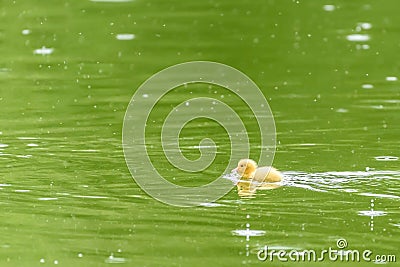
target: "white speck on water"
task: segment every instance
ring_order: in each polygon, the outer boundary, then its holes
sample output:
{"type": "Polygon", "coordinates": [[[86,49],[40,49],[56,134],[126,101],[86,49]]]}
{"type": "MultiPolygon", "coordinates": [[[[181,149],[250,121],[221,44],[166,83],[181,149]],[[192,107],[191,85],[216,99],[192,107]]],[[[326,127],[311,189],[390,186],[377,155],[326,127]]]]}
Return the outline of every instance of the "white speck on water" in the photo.
{"type": "Polygon", "coordinates": [[[11,184],[0,184],[0,187],[6,187],[11,186],[11,184]]]}
{"type": "Polygon", "coordinates": [[[358,26],[362,28],[364,30],[368,30],[372,28],[372,24],[367,22],[361,22],[357,24],[359,25],[358,26]]]}
{"type": "Polygon", "coordinates": [[[358,215],[363,216],[383,216],[387,215],[387,213],[383,211],[365,210],[367,211],[360,211],[359,210],[358,215]]]}
{"type": "Polygon", "coordinates": [[[340,108],[336,110],[336,112],[341,113],[347,113],[348,111],[348,109],[340,108]]]}
{"type": "Polygon", "coordinates": [[[356,47],[357,50],[367,50],[371,47],[367,44],[364,44],[360,45],[362,44],[357,44],[356,47]]]}
{"type": "Polygon", "coordinates": [[[254,230],[247,229],[243,230],[235,230],[231,231],[232,234],[238,236],[264,236],[266,233],[266,231],[260,230],[254,230]]]}
{"type": "Polygon", "coordinates": [[[26,145],[29,147],[38,147],[39,145],[34,143],[30,143],[26,145]]]}
{"type": "Polygon", "coordinates": [[[115,264],[118,263],[126,263],[126,259],[121,257],[115,257],[112,255],[111,255],[104,261],[107,263],[115,264]]]}
{"type": "Polygon", "coordinates": [[[44,201],[58,200],[58,198],[44,197],[42,198],[38,198],[38,200],[43,201],[44,201]]]}
{"type": "Polygon", "coordinates": [[[6,144],[0,144],[0,148],[4,148],[9,146],[6,144]]]}
{"type": "Polygon", "coordinates": [[[39,262],[41,263],[45,263],[45,259],[42,258],[42,260],[41,258],[39,262]]]}
{"type": "Polygon", "coordinates": [[[324,10],[329,12],[334,11],[336,7],[333,5],[324,5],[323,8],[324,10]]]}
{"type": "Polygon", "coordinates": [[[185,105],[188,106],[189,106],[189,102],[186,102],[185,105]]]}
{"type": "Polygon", "coordinates": [[[22,158],[30,158],[33,156],[31,155],[18,155],[15,157],[22,158]]]}
{"type": "Polygon", "coordinates": [[[314,143],[301,143],[297,145],[301,146],[316,146],[316,144],[314,143]]]}
{"type": "Polygon", "coordinates": [[[48,55],[53,53],[54,49],[55,48],[47,48],[43,46],[42,48],[36,49],[34,50],[34,54],[44,55],[48,55]]]}
{"type": "Polygon", "coordinates": [[[223,204],[215,203],[200,203],[200,206],[207,207],[217,207],[224,206],[223,204]]]}
{"type": "Polygon", "coordinates": [[[143,94],[142,97],[144,98],[148,98],[150,96],[147,94],[143,94]]]}
{"type": "Polygon", "coordinates": [[[135,35],[133,34],[125,33],[123,34],[118,34],[116,35],[116,39],[121,40],[131,40],[135,39],[135,35]]]}
{"type": "Polygon", "coordinates": [[[58,260],[54,260],[54,264],[57,265],[58,265],[59,261],[58,263],[58,260]]]}
{"type": "Polygon", "coordinates": [[[375,87],[371,84],[363,84],[362,87],[364,89],[372,89],[375,87]]]}
{"type": "Polygon", "coordinates": [[[30,192],[30,190],[20,189],[18,190],[14,190],[14,192],[20,192],[21,193],[30,192]]]}
{"type": "Polygon", "coordinates": [[[375,158],[375,160],[380,161],[396,161],[400,158],[399,157],[393,156],[378,156],[373,158],[375,158]]]}
{"type": "Polygon", "coordinates": [[[78,255],[79,258],[82,258],[83,256],[82,252],[81,254],[80,252],[78,255]]]}
{"type": "Polygon", "coordinates": [[[31,137],[16,137],[20,140],[36,140],[39,138],[31,137]]]}
{"type": "Polygon", "coordinates": [[[368,41],[370,40],[370,36],[367,34],[349,34],[351,35],[347,35],[346,38],[348,41],[357,42],[363,42],[368,41]]]}
{"type": "Polygon", "coordinates": [[[27,29],[23,29],[22,32],[23,35],[29,35],[31,32],[31,30],[27,29]]]}
{"type": "Polygon", "coordinates": [[[106,199],[110,197],[102,196],[87,196],[79,195],[75,195],[72,197],[80,198],[95,199],[106,199]]]}
{"type": "Polygon", "coordinates": [[[393,76],[388,76],[387,78],[386,76],[386,81],[396,81],[399,79],[397,77],[393,76]]]}

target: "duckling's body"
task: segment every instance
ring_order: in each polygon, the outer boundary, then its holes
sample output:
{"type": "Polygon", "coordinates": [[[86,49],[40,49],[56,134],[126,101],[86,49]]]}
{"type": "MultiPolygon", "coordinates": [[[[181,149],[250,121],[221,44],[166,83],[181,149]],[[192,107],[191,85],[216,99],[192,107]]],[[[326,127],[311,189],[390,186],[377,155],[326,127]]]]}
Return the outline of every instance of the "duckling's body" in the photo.
{"type": "Polygon", "coordinates": [[[250,159],[243,159],[239,161],[238,166],[235,170],[240,176],[241,180],[237,184],[238,189],[239,193],[244,195],[253,194],[258,186],[261,189],[270,189],[274,188],[279,187],[279,185],[269,184],[267,183],[273,183],[282,181],[283,177],[282,173],[270,166],[260,167],[257,166],[256,162],[250,159]]]}
{"type": "Polygon", "coordinates": [[[283,176],[279,171],[274,168],[270,166],[262,167],[258,167],[255,161],[254,161],[250,159],[243,159],[239,161],[238,166],[235,170],[236,170],[243,180],[252,180],[260,183],[263,182],[278,182],[282,180],[283,176]]]}
{"type": "Polygon", "coordinates": [[[255,172],[253,178],[253,180],[260,182],[277,182],[281,181],[283,177],[282,173],[277,170],[273,167],[258,167],[255,172]]]}

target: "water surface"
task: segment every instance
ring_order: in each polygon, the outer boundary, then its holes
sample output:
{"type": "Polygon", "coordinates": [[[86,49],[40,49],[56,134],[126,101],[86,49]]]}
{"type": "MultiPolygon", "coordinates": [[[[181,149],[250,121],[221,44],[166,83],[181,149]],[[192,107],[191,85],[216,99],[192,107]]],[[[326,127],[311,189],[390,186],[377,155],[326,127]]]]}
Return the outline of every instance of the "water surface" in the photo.
{"type": "MultiPolygon", "coordinates": [[[[272,264],[257,260],[257,251],[264,246],[287,249],[322,249],[336,246],[337,238],[347,239],[349,249],[370,249],[376,254],[399,254],[400,222],[399,160],[400,108],[398,41],[400,34],[396,0],[387,0],[384,4],[373,1],[266,1],[250,3],[246,1],[61,1],[44,3],[35,1],[3,1],[1,7],[0,43],[2,54],[0,61],[0,162],[1,170],[0,191],[1,219],[0,266],[103,266],[111,264],[124,264],[128,266],[247,266],[272,264]],[[277,130],[277,150],[273,166],[285,172],[286,183],[277,189],[260,191],[252,198],[240,198],[235,189],[217,202],[190,209],[167,206],[150,198],[135,184],[125,164],[121,144],[122,123],[126,107],[137,87],[154,73],[168,66],[192,60],[211,60],[230,65],[244,72],[260,86],[273,111],[277,130]]],[[[158,135],[149,136],[150,153],[160,173],[174,173],[175,183],[190,186],[206,183],[222,174],[230,150],[226,133],[219,126],[200,120],[182,130],[182,149],[190,159],[197,157],[200,134],[211,135],[220,149],[216,161],[209,169],[196,175],[178,172],[163,159],[158,135]]],[[[219,88],[199,87],[192,90],[206,96],[225,96],[253,129],[254,123],[245,108],[219,88]]],[[[191,96],[178,90],[161,102],[156,114],[165,114],[171,107],[191,96]]],[[[319,263],[300,263],[306,266],[336,266],[342,264],[326,261],[319,263]]],[[[249,132],[254,138],[251,157],[257,157],[257,132],[249,132]]],[[[158,133],[160,125],[156,121],[148,127],[150,132],[158,133]]],[[[346,266],[361,265],[356,263],[342,263],[346,266]]]]}

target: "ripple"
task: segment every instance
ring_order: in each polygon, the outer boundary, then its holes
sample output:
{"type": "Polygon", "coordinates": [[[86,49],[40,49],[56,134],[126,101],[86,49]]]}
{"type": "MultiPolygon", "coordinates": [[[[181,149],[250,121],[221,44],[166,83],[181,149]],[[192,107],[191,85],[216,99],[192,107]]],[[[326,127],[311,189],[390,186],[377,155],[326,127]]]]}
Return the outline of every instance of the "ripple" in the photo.
{"type": "Polygon", "coordinates": [[[346,38],[348,41],[355,42],[363,42],[368,41],[370,40],[370,36],[367,34],[349,34],[351,35],[347,35],[346,38]]]}
{"type": "Polygon", "coordinates": [[[43,201],[44,201],[59,200],[57,199],[59,198],[49,197],[41,197],[43,198],[38,198],[38,200],[43,201]]]}
{"type": "Polygon", "coordinates": [[[33,53],[35,54],[42,55],[48,55],[53,53],[54,49],[55,48],[51,48],[41,47],[43,48],[35,49],[33,53]]]}
{"type": "Polygon", "coordinates": [[[246,236],[244,237],[253,236],[264,236],[266,233],[267,232],[263,230],[259,230],[241,229],[237,229],[239,230],[235,230],[231,231],[232,234],[236,236],[246,236]]]}
{"type": "Polygon", "coordinates": [[[217,203],[200,203],[200,206],[207,207],[216,207],[225,206],[225,205],[217,203]]]}
{"type": "Polygon", "coordinates": [[[102,196],[89,196],[79,195],[75,195],[72,197],[80,198],[95,199],[107,199],[110,197],[102,196]]]}
{"type": "Polygon", "coordinates": [[[374,197],[383,198],[399,199],[400,199],[400,196],[393,195],[387,194],[382,194],[366,193],[360,193],[359,195],[374,197]]]}
{"type": "Polygon", "coordinates": [[[354,194],[372,197],[389,198],[398,200],[400,193],[399,189],[400,176],[400,172],[396,171],[389,171],[373,170],[369,169],[366,171],[349,171],[317,173],[291,172],[284,172],[284,177],[283,184],[284,186],[301,188],[314,191],[325,192],[332,192],[336,191],[345,192],[349,194],[354,194]]]}
{"type": "Polygon", "coordinates": [[[376,217],[379,216],[383,216],[387,215],[387,212],[381,211],[368,210],[364,211],[360,211],[359,210],[358,215],[363,216],[372,216],[376,217]]]}
{"type": "Polygon", "coordinates": [[[36,140],[39,138],[33,137],[17,137],[17,139],[22,140],[36,140]]]}
{"type": "Polygon", "coordinates": [[[397,161],[399,158],[395,156],[378,156],[374,157],[376,159],[374,160],[381,161],[397,161]]]}
{"type": "Polygon", "coordinates": [[[4,148],[10,146],[6,144],[1,144],[0,142],[0,148],[4,148]]]}
{"type": "Polygon", "coordinates": [[[85,149],[81,150],[70,150],[73,152],[86,152],[90,153],[99,152],[99,150],[89,149],[85,149]]]}
{"type": "Polygon", "coordinates": [[[32,147],[38,147],[39,145],[34,143],[30,143],[25,146],[32,147]]]}
{"type": "Polygon", "coordinates": [[[22,189],[17,189],[19,190],[14,190],[14,192],[25,193],[25,192],[29,192],[32,190],[22,189]]]}
{"type": "Polygon", "coordinates": [[[18,155],[15,157],[20,158],[30,158],[33,156],[31,155],[18,155]]]}

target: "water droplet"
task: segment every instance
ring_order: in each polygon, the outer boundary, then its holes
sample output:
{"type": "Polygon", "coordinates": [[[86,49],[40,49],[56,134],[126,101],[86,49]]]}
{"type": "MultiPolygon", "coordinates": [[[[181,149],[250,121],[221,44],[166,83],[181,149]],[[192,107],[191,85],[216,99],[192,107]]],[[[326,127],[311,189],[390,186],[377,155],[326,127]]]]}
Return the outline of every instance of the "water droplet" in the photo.
{"type": "Polygon", "coordinates": [[[323,8],[324,10],[329,12],[334,11],[336,7],[333,5],[324,5],[323,8]]]}
{"type": "Polygon", "coordinates": [[[362,87],[364,89],[372,89],[375,87],[371,84],[363,84],[362,87]]]}
{"type": "Polygon", "coordinates": [[[125,34],[117,34],[116,37],[117,40],[131,40],[135,39],[136,35],[135,37],[135,34],[123,33],[125,34]]]}
{"type": "Polygon", "coordinates": [[[347,35],[346,38],[348,41],[357,42],[364,42],[370,40],[370,36],[366,34],[349,34],[351,35],[347,35]]]}
{"type": "Polygon", "coordinates": [[[388,76],[387,78],[386,76],[386,81],[396,81],[399,79],[397,77],[393,76],[388,76]]]}
{"type": "Polygon", "coordinates": [[[22,29],[22,34],[25,35],[29,35],[31,32],[32,31],[28,29],[24,29],[23,31],[22,29]]]}

